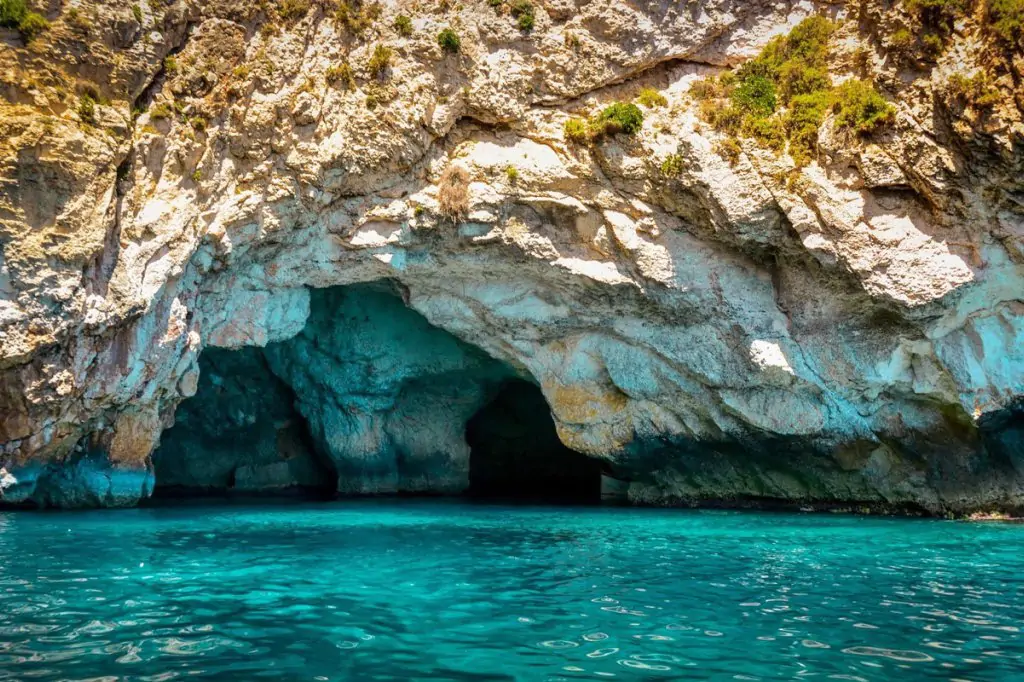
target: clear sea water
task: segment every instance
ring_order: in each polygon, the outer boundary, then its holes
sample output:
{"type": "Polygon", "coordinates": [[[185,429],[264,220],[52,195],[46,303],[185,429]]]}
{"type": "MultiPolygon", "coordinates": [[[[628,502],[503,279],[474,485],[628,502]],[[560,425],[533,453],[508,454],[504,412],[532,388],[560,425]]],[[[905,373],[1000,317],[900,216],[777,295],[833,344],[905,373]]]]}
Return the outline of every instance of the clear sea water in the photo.
{"type": "Polygon", "coordinates": [[[1024,526],[823,515],[603,508],[490,506],[438,501],[357,501],[263,506],[198,506],[76,513],[0,513],[0,680],[478,680],[1024,680],[1024,526]]]}

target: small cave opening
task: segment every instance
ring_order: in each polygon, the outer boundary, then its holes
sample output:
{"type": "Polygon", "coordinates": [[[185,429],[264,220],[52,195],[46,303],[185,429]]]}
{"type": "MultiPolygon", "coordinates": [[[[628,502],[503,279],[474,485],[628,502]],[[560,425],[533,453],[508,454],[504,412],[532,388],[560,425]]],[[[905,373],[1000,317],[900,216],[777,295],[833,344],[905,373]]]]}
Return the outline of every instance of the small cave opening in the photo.
{"type": "Polygon", "coordinates": [[[602,473],[600,462],[566,447],[558,437],[550,409],[540,389],[528,381],[517,379],[504,381],[494,398],[468,421],[465,438],[470,448],[470,485],[467,493],[473,498],[577,503],[596,503],[601,501],[602,473]]]}
{"type": "Polygon", "coordinates": [[[330,460],[320,456],[310,439],[305,419],[294,409],[295,396],[291,388],[273,374],[260,348],[225,349],[207,348],[199,358],[200,378],[196,394],[182,403],[176,413],[174,426],[164,432],[154,458],[156,486],[153,497],[159,500],[201,497],[283,496],[320,499],[334,495],[337,475],[330,460]]]}

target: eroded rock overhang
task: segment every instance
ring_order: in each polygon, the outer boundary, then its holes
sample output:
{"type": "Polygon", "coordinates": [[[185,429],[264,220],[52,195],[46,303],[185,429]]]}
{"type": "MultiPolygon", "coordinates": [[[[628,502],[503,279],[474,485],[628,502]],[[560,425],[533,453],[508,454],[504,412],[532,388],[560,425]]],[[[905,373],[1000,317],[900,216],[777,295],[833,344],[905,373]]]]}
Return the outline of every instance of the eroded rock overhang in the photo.
{"type": "Polygon", "coordinates": [[[90,480],[73,504],[131,504],[153,490],[151,453],[183,398],[196,393],[203,348],[261,347],[297,338],[309,317],[310,290],[392,278],[427,320],[540,385],[564,445],[630,471],[632,498],[654,502],[743,497],[909,504],[937,512],[1018,506],[1021,495],[1018,441],[1002,435],[991,448],[987,431],[1013,428],[1024,374],[1018,144],[996,130],[992,139],[1004,152],[959,143],[942,126],[940,78],[958,56],[908,88],[856,21],[843,24],[832,61],[847,70],[859,49],[899,110],[891,135],[866,142],[824,124],[816,162],[803,169],[747,140],[734,164],[716,151],[723,137],[703,124],[690,93],[696,80],[749,56],[812,11],[843,13],[832,4],[713,1],[694,14],[609,2],[588,2],[576,12],[542,11],[528,50],[515,26],[495,25],[490,8],[467,2],[456,9],[467,26],[465,59],[437,52],[432,34],[452,18],[432,8],[394,56],[393,77],[410,87],[380,89],[362,67],[372,51],[314,13],[273,35],[256,30],[256,19],[233,5],[176,6],[172,44],[138,43],[129,60],[153,92],[207,117],[199,131],[191,119],[144,113],[118,151],[105,142],[117,112],[103,105],[95,132],[71,118],[53,119],[52,155],[39,155],[43,123],[18,111],[13,172],[26,179],[53,172],[68,190],[51,207],[37,183],[7,184],[27,193],[8,203],[15,229],[0,263],[4,341],[0,374],[0,490],[8,503],[31,498],[40,478],[90,480]],[[582,148],[564,136],[565,121],[634,95],[650,86],[666,96],[665,107],[645,107],[641,134],[582,148]],[[467,210],[453,219],[439,202],[444,171],[454,165],[467,171],[467,210]],[[324,73],[350,57],[359,82],[354,90],[333,85],[324,73]],[[180,49],[177,75],[158,68],[169,49],[180,49]],[[388,95],[372,110],[367,96],[388,95]]]}

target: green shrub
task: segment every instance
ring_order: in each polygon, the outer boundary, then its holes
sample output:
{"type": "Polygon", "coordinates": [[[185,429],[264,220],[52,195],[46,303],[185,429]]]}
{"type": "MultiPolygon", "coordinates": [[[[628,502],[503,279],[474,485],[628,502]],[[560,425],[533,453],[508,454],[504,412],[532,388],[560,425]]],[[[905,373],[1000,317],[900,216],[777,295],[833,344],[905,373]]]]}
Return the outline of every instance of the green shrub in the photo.
{"type": "Polygon", "coordinates": [[[776,152],[780,152],[785,149],[787,140],[783,122],[776,116],[765,118],[749,116],[744,119],[740,131],[744,136],[755,140],[763,146],[776,152]]]}
{"type": "Polygon", "coordinates": [[[1015,45],[1024,39],[1024,0],[990,0],[989,9],[989,30],[996,38],[1011,46],[1015,45]]]}
{"type": "Polygon", "coordinates": [[[281,19],[288,23],[293,23],[299,21],[306,15],[310,8],[310,0],[279,0],[278,13],[281,19]]]}
{"type": "Polygon", "coordinates": [[[702,118],[718,130],[730,134],[738,134],[746,115],[739,107],[730,104],[724,105],[722,103],[711,100],[707,100],[701,103],[700,111],[702,118]]]}
{"type": "Polygon", "coordinates": [[[411,18],[405,15],[400,15],[395,18],[393,25],[394,30],[402,37],[408,37],[412,35],[413,31],[413,26],[411,18]]]}
{"type": "Polygon", "coordinates": [[[908,28],[900,28],[892,33],[889,37],[889,43],[891,48],[904,55],[909,54],[916,43],[916,39],[913,33],[908,28]]]}
{"type": "Polygon", "coordinates": [[[0,0],[0,26],[11,28],[17,28],[28,13],[28,8],[25,0],[0,0]]]}
{"type": "Polygon", "coordinates": [[[826,68],[810,65],[795,61],[788,61],[781,66],[779,72],[779,84],[782,101],[787,104],[795,96],[807,94],[831,88],[832,82],[826,68]]]}
{"type": "Polygon", "coordinates": [[[826,92],[819,92],[794,97],[787,113],[785,125],[790,145],[789,152],[797,165],[804,166],[814,158],[817,144],[819,128],[832,103],[831,93],[826,92]]]}
{"type": "Polygon", "coordinates": [[[906,0],[906,7],[911,13],[915,14],[924,26],[951,32],[951,25],[955,17],[967,8],[967,0],[906,0]]]}
{"type": "Polygon", "coordinates": [[[668,103],[666,98],[656,90],[652,88],[643,88],[637,96],[637,101],[642,105],[649,108],[662,107],[667,105],[668,103]]]}
{"type": "Polygon", "coordinates": [[[29,42],[49,28],[49,21],[42,15],[35,12],[30,12],[25,0],[0,0],[0,26],[18,29],[24,41],[29,42]]]}
{"type": "Polygon", "coordinates": [[[142,10],[140,5],[136,3],[131,6],[131,10],[134,18],[137,23],[142,24],[143,22],[143,15],[142,10]]]}
{"type": "Polygon", "coordinates": [[[587,131],[587,126],[586,122],[578,118],[571,118],[564,123],[564,134],[567,140],[577,143],[584,143],[588,140],[587,131]]]}
{"type": "Polygon", "coordinates": [[[173,75],[178,71],[179,67],[178,63],[176,58],[172,56],[167,56],[164,60],[164,69],[167,74],[173,75]]]}
{"type": "Polygon", "coordinates": [[[732,101],[741,111],[761,117],[769,116],[775,112],[777,105],[777,95],[774,83],[766,77],[758,75],[748,75],[743,78],[733,92],[732,101]]]}
{"type": "Polygon", "coordinates": [[[871,83],[861,80],[849,80],[836,89],[833,109],[836,114],[836,120],[839,127],[865,134],[872,132],[883,124],[891,121],[895,113],[894,109],[875,89],[871,83]]]}
{"type": "Polygon", "coordinates": [[[789,34],[772,40],[758,56],[738,68],[734,75],[727,73],[694,85],[690,92],[700,100],[700,117],[721,132],[731,137],[739,135],[755,140],[762,146],[777,151],[787,148],[797,165],[804,165],[814,158],[820,126],[829,111],[834,111],[839,127],[867,134],[893,119],[894,110],[868,81],[853,81],[833,88],[828,70],[829,41],[835,29],[834,23],[822,17],[811,17],[798,24],[789,34]],[[775,114],[781,107],[785,113],[775,114]]]}
{"type": "Polygon", "coordinates": [[[968,105],[977,109],[989,109],[1000,101],[1000,92],[991,82],[988,76],[980,71],[969,78],[957,72],[951,75],[948,82],[950,93],[953,97],[964,102],[968,105]]]}
{"type": "Polygon", "coordinates": [[[677,153],[673,153],[666,157],[660,166],[661,173],[665,176],[673,178],[678,177],[682,174],[685,169],[685,161],[682,155],[677,153]]]}
{"type": "Polygon", "coordinates": [[[95,108],[96,102],[90,95],[81,95],[77,111],[79,116],[83,122],[93,125],[96,123],[96,113],[95,108]]]}
{"type": "Polygon", "coordinates": [[[459,52],[461,47],[461,40],[456,32],[450,28],[445,28],[438,34],[437,41],[441,48],[446,52],[454,54],[459,52]]]}
{"type": "Polygon", "coordinates": [[[533,30],[535,23],[534,5],[528,0],[515,0],[510,9],[511,14],[516,20],[518,28],[526,33],[533,30]]]}
{"type": "Polygon", "coordinates": [[[347,90],[351,90],[355,88],[355,81],[353,72],[348,62],[344,60],[341,64],[329,67],[325,73],[325,80],[330,84],[340,83],[342,87],[347,90]]]}
{"type": "Polygon", "coordinates": [[[641,130],[643,123],[643,113],[635,104],[629,103],[616,102],[606,108],[590,121],[589,128],[591,138],[596,139],[609,135],[621,134],[633,135],[641,130]]]}
{"type": "Polygon", "coordinates": [[[358,35],[366,31],[380,16],[382,12],[382,8],[379,2],[365,2],[361,0],[338,0],[334,15],[336,21],[353,34],[358,35]]]}
{"type": "Polygon", "coordinates": [[[510,184],[514,184],[518,181],[519,175],[518,169],[512,165],[508,165],[505,170],[506,178],[510,184]]]}
{"type": "Polygon", "coordinates": [[[383,79],[386,75],[394,53],[392,49],[382,44],[378,44],[375,48],[367,65],[370,72],[376,78],[383,79]]]}
{"type": "Polygon", "coordinates": [[[922,36],[922,45],[927,57],[933,58],[937,56],[942,52],[944,45],[943,39],[938,34],[928,33],[922,36]]]}
{"type": "Polygon", "coordinates": [[[49,22],[43,15],[33,12],[28,12],[18,25],[18,29],[23,39],[26,43],[31,41],[49,28],[49,22]]]}

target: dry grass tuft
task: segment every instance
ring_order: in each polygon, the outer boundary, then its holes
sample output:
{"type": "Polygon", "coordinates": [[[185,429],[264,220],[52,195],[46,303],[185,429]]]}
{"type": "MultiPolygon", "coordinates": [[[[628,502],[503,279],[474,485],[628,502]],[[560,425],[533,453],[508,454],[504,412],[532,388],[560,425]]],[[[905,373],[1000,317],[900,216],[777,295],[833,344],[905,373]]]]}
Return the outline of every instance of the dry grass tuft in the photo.
{"type": "Polygon", "coordinates": [[[463,167],[456,165],[450,165],[443,172],[439,182],[438,199],[441,211],[454,222],[457,222],[468,214],[469,206],[469,185],[470,179],[469,174],[463,167]]]}

